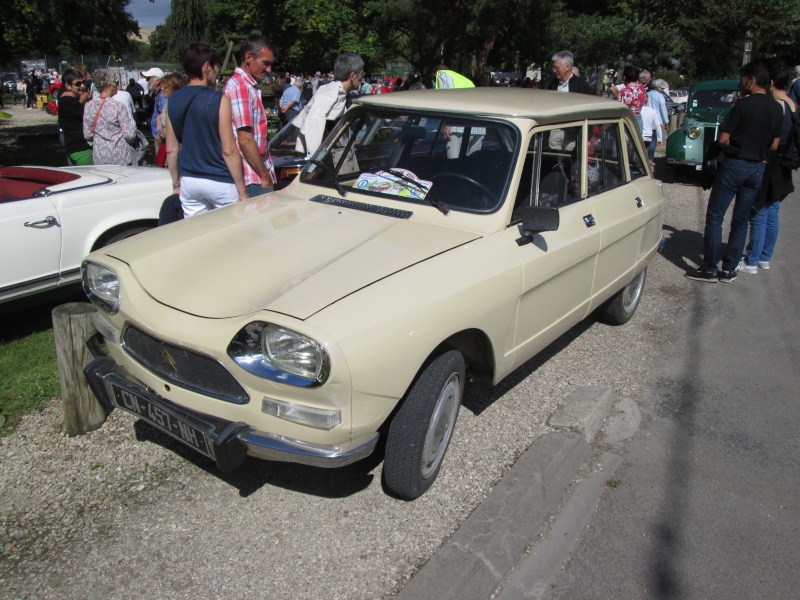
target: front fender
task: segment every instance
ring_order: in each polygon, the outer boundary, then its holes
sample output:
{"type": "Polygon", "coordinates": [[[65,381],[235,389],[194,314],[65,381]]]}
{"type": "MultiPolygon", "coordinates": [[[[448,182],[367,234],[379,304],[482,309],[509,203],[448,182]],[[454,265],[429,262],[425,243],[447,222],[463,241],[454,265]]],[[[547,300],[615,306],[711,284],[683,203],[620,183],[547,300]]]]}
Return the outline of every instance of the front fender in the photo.
{"type": "Polygon", "coordinates": [[[668,163],[687,164],[702,164],[703,158],[703,150],[704,136],[702,132],[698,138],[694,139],[689,138],[685,130],[681,129],[670,134],[667,141],[666,157],[668,163]]]}

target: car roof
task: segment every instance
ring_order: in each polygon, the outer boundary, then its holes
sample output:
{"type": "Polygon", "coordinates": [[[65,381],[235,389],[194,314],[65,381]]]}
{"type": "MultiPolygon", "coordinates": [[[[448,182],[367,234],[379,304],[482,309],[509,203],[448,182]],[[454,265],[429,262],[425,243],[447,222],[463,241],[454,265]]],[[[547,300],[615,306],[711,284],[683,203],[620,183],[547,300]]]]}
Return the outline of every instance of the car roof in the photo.
{"type": "Polygon", "coordinates": [[[418,110],[445,111],[451,113],[462,113],[474,116],[493,116],[544,119],[580,113],[606,112],[611,111],[622,114],[629,109],[622,103],[591,95],[519,88],[481,87],[483,88],[449,89],[404,91],[400,93],[360,97],[353,103],[368,106],[385,107],[418,110]]]}
{"type": "Polygon", "coordinates": [[[738,89],[740,81],[739,79],[725,79],[723,80],[716,80],[700,82],[692,86],[691,91],[693,92],[705,90],[732,90],[738,89]]]}

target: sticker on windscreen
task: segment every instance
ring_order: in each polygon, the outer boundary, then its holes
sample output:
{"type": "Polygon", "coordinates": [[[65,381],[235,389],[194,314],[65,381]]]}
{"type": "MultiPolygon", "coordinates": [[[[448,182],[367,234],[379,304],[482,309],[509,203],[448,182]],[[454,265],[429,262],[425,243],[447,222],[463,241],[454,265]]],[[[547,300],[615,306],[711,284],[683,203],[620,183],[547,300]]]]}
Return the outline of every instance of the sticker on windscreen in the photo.
{"type": "Polygon", "coordinates": [[[413,173],[405,169],[395,168],[388,171],[377,171],[373,173],[362,173],[355,183],[355,188],[384,194],[417,199],[424,199],[432,185],[432,181],[421,180],[413,173]]]}

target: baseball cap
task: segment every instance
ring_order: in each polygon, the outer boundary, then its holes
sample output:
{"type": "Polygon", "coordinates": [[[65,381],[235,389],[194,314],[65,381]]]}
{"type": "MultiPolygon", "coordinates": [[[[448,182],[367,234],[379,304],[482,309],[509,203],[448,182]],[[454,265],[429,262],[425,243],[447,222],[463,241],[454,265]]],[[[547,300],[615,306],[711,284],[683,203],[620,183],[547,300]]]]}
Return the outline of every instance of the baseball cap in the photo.
{"type": "Polygon", "coordinates": [[[143,71],[142,74],[144,77],[148,77],[155,76],[161,78],[163,78],[165,74],[160,68],[154,67],[146,71],[143,71]]]}

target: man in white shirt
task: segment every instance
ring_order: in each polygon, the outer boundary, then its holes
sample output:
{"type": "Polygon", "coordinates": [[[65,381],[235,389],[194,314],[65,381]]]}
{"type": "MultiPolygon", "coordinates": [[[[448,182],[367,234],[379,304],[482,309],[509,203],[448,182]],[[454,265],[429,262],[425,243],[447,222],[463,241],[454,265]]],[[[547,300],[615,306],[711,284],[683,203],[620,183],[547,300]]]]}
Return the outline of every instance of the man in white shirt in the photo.
{"type": "Polygon", "coordinates": [[[131,119],[135,123],[135,107],[133,99],[130,93],[129,93],[118,84],[117,91],[112,98],[114,100],[121,103],[126,109],[131,119]]]}
{"type": "Polygon", "coordinates": [[[661,121],[659,116],[654,109],[649,106],[645,105],[641,108],[642,126],[642,135],[647,148],[651,167],[654,167],[654,158],[655,147],[662,147],[663,139],[661,121]],[[652,153],[649,151],[652,147],[652,153]]]}

